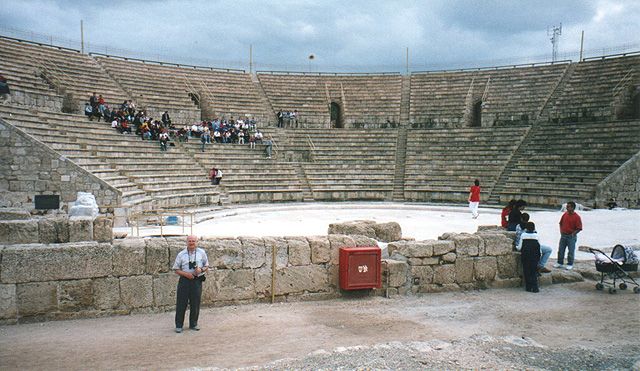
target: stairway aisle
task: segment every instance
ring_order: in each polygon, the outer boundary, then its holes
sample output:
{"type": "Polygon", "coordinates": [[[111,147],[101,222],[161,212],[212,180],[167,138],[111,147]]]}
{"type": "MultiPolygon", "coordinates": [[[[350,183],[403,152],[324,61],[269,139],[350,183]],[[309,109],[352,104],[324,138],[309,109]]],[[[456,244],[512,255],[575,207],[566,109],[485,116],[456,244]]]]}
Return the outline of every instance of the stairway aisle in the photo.
{"type": "Polygon", "coordinates": [[[407,130],[405,126],[399,129],[397,140],[394,178],[392,198],[393,201],[404,201],[404,190],[405,168],[406,158],[407,136],[407,130]]]}

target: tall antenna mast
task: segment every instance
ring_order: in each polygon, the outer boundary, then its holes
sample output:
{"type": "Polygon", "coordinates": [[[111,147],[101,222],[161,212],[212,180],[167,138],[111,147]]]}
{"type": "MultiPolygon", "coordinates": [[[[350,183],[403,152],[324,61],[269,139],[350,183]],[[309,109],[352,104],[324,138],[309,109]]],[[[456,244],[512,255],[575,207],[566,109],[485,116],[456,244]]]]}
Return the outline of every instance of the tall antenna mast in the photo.
{"type": "Polygon", "coordinates": [[[559,36],[562,34],[562,24],[561,22],[559,26],[552,26],[549,28],[547,28],[547,34],[550,38],[553,47],[552,56],[552,61],[556,62],[558,53],[559,36]]]}

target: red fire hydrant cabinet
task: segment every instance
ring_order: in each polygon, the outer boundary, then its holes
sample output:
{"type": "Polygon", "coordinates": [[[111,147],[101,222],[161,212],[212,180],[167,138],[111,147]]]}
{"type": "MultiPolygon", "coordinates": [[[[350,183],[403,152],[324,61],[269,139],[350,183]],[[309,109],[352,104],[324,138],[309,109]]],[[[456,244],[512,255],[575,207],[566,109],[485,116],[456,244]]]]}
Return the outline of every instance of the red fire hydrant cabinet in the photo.
{"type": "Polygon", "coordinates": [[[339,249],[339,274],[340,288],[344,290],[352,290],[376,288],[381,288],[381,249],[378,247],[343,247],[339,249]]]}

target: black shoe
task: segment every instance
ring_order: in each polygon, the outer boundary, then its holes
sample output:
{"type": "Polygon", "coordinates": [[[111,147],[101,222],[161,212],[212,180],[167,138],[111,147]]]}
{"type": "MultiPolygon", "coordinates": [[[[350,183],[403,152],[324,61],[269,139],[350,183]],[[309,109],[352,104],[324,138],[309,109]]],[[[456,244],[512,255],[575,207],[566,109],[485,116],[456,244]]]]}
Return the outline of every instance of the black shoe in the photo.
{"type": "Polygon", "coordinates": [[[539,289],[537,288],[535,288],[530,291],[534,293],[539,293],[539,289]]]}

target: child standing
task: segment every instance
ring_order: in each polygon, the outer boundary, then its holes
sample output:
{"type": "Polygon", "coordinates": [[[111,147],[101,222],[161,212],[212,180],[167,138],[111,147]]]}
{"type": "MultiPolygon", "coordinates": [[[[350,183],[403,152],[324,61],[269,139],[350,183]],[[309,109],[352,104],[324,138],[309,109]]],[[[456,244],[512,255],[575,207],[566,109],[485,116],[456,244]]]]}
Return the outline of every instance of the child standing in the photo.
{"type": "Polygon", "coordinates": [[[532,221],[525,224],[525,231],[522,233],[520,242],[521,248],[521,260],[523,267],[523,274],[525,282],[526,291],[535,293],[539,292],[537,269],[539,261],[541,256],[537,233],[535,231],[535,225],[532,221]]]}

